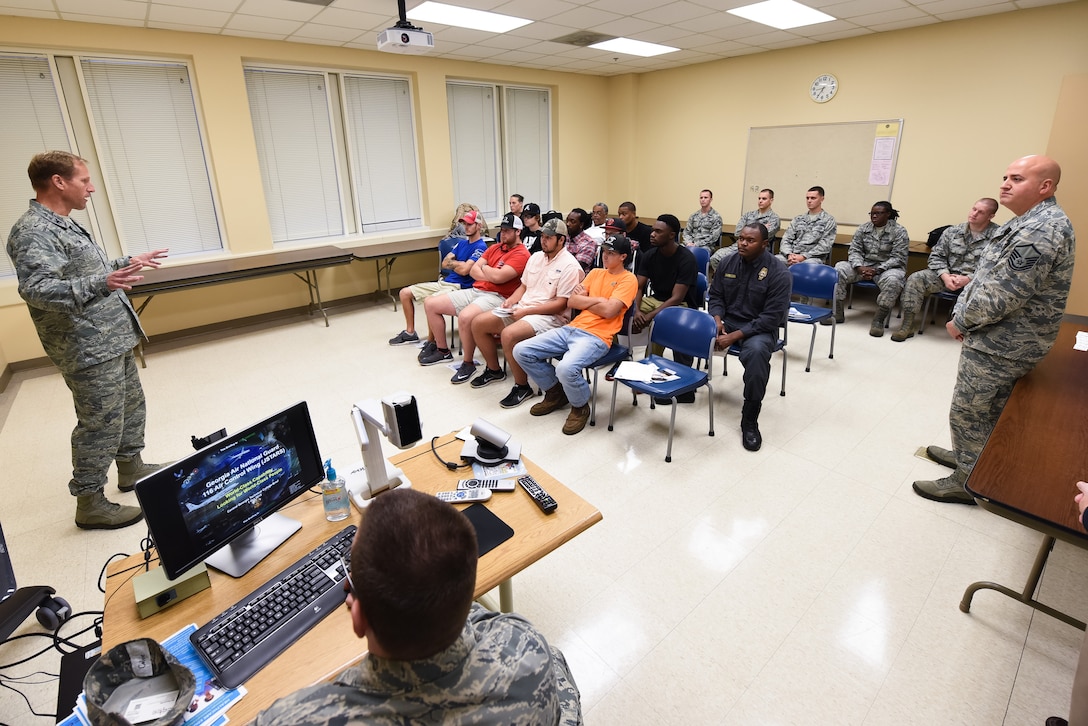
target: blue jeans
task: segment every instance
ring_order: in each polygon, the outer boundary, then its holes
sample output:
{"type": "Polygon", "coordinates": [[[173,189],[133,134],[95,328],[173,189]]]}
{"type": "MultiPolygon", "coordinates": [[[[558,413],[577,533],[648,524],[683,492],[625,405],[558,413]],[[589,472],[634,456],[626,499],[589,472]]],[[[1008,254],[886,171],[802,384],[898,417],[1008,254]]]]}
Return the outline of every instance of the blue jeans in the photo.
{"type": "Polygon", "coordinates": [[[518,343],[513,349],[513,356],[526,373],[545,392],[560,382],[571,405],[578,408],[589,403],[591,389],[582,374],[584,368],[606,353],[610,347],[596,336],[568,325],[550,330],[518,343]],[[561,355],[562,359],[552,363],[551,359],[561,355]]]}

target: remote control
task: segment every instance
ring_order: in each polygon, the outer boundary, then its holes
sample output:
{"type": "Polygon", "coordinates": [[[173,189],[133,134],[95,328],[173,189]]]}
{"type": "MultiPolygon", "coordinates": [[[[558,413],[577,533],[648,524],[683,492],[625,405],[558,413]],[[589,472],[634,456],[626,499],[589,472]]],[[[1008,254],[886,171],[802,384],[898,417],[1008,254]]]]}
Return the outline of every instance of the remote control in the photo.
{"type": "Polygon", "coordinates": [[[517,481],[545,514],[553,513],[557,508],[557,503],[536,481],[533,477],[527,475],[519,478],[517,481]]]}
{"type": "Polygon", "coordinates": [[[489,500],[492,494],[491,490],[487,489],[459,489],[461,490],[437,492],[435,496],[439,499],[446,502],[454,503],[483,502],[489,500]]]}
{"type": "Polygon", "coordinates": [[[469,479],[459,480],[457,487],[460,490],[465,490],[484,489],[507,492],[513,491],[516,487],[516,483],[514,479],[474,479],[469,479]]]}

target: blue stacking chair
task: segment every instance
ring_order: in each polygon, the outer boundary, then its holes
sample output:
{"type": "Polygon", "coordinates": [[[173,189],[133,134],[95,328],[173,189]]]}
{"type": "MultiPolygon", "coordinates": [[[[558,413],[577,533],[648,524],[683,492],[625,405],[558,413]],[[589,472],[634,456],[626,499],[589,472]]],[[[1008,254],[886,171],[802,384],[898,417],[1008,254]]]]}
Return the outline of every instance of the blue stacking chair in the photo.
{"type": "MultiPolygon", "coordinates": [[[[837,273],[834,268],[826,265],[808,264],[795,264],[790,267],[793,294],[810,298],[822,299],[832,303],[837,282],[837,273]]],[[[817,326],[824,319],[831,319],[831,335],[828,359],[833,359],[836,327],[833,310],[809,304],[791,303],[791,310],[796,312],[789,315],[788,322],[811,325],[812,329],[809,351],[805,371],[810,372],[817,326]]]]}
{"type": "Polygon", "coordinates": [[[698,266],[697,268],[704,276],[708,274],[708,268],[711,255],[710,251],[706,247],[698,246],[690,248],[695,256],[698,266]]]}
{"type": "Polygon", "coordinates": [[[629,305],[624,315],[623,323],[619,334],[606,353],[586,367],[585,372],[588,378],[589,371],[592,370],[592,388],[590,401],[591,411],[589,426],[595,426],[595,405],[599,370],[603,368],[609,368],[625,360],[630,360],[632,356],[631,349],[622,343],[627,342],[634,311],[634,305],[629,305]]]}
{"type": "MultiPolygon", "coordinates": [[[[788,332],[786,324],[784,322],[780,327],[782,334],[776,341],[772,353],[782,352],[782,372],[780,392],[780,396],[786,396],[785,392],[787,361],[787,356],[786,349],[788,337],[788,332]]],[[[729,356],[734,356],[739,358],[740,352],[740,348],[735,345],[726,350],[713,352],[713,356],[719,356],[723,358],[723,376],[728,376],[727,361],[729,356]]],[[[708,360],[708,366],[712,364],[708,360]]]]}
{"type": "Polygon", "coordinates": [[[938,292],[927,297],[923,306],[922,317],[918,325],[917,335],[922,335],[927,324],[926,319],[933,315],[928,324],[935,323],[936,309],[936,300],[947,300],[953,307],[963,289],[955,292],[944,290],[938,292]]]}
{"type": "Polygon", "coordinates": [[[708,283],[706,274],[699,272],[697,278],[697,282],[696,287],[697,297],[700,309],[704,309],[707,307],[708,295],[708,283]]]}
{"type": "MultiPolygon", "coordinates": [[[[716,325],[713,318],[706,312],[683,307],[668,307],[656,315],[651,326],[650,344],[669,348],[676,352],[692,356],[697,360],[709,359],[716,334],[716,325]]],[[[650,355],[641,362],[672,370],[678,375],[677,380],[645,383],[614,378],[608,431],[613,431],[617,391],[620,383],[630,388],[637,393],[644,393],[651,397],[650,408],[654,408],[653,397],[673,399],[665,461],[670,463],[678,396],[705,386],[708,390],[709,435],[713,437],[713,391],[710,381],[711,371],[687,367],[661,356],[650,355]]]]}
{"type": "MultiPolygon", "coordinates": [[[[851,284],[850,283],[847,309],[851,309],[852,305],[853,295],[855,287],[870,289],[879,292],[879,288],[875,282],[867,280],[859,280],[851,284]]],[[[890,327],[890,315],[885,321],[885,328],[890,327]]],[[[896,317],[900,318],[902,314],[901,308],[897,313],[896,317]]]]}

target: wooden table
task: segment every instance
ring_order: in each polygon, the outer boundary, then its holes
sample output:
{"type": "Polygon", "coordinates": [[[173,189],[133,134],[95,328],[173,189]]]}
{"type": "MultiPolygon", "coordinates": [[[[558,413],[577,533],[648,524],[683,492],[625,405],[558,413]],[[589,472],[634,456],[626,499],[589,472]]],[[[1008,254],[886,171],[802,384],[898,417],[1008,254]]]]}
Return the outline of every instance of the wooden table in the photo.
{"type": "Polygon", "coordinates": [[[352,253],[355,259],[363,261],[371,260],[375,262],[378,285],[378,292],[386,292],[392,300],[394,312],[397,308],[398,297],[392,293],[390,279],[391,269],[398,256],[426,252],[432,252],[437,255],[441,236],[430,237],[373,244],[367,244],[342,248],[352,253]],[[381,279],[383,271],[385,275],[385,286],[383,290],[381,279]]]}
{"type": "MultiPolygon", "coordinates": [[[[316,310],[322,314],[327,328],[329,322],[321,299],[316,270],[321,268],[352,263],[354,257],[350,251],[331,246],[322,246],[241,257],[235,257],[198,263],[174,265],[140,272],[144,279],[132,286],[129,297],[147,297],[136,309],[137,314],[141,314],[157,294],[288,273],[292,273],[306,284],[310,297],[310,315],[316,310]]],[[[142,365],[146,367],[142,343],[136,349],[142,365]]]]}
{"type": "MultiPolygon", "coordinates": [[[[271,578],[340,529],[346,522],[330,523],[324,519],[320,496],[307,494],[281,512],[303,522],[303,528],[242,578],[232,578],[209,568],[211,587],[146,619],[140,620],[133,595],[132,576],[143,571],[143,557],[139,554],[111,563],[108,569],[102,635],[104,652],[119,643],[142,636],[162,640],[191,623],[201,625],[271,578]]],[[[511,493],[495,493],[486,506],[514,529],[514,536],[479,559],[475,596],[480,597],[602,519],[601,512],[529,460],[522,459],[531,474],[558,502],[557,511],[545,516],[520,488],[511,493]]],[[[232,723],[244,724],[280,697],[312,683],[328,679],[358,661],[365,655],[365,643],[354,636],[346,608],[337,609],[245,684],[250,693],[228,712],[232,723]]],[[[415,489],[430,492],[453,489],[465,473],[451,472],[438,462],[427,443],[390,458],[406,474],[415,489]]],[[[450,434],[437,441],[439,454],[447,461],[457,460],[463,443],[450,434]]]]}
{"type": "Polygon", "coordinates": [[[974,593],[983,588],[997,591],[1078,628],[1085,629],[1085,623],[1034,599],[1046,560],[1057,539],[1088,550],[1088,534],[1082,529],[1073,496],[1077,493],[1075,481],[1088,478],[1088,352],[1072,350],[1077,330],[1088,330],[1088,320],[1073,321],[1067,318],[1050,353],[1036,368],[1017,383],[965,486],[982,508],[1042,533],[1042,542],[1024,588],[1020,592],[992,582],[975,582],[966,589],[959,609],[968,613],[974,593]]]}

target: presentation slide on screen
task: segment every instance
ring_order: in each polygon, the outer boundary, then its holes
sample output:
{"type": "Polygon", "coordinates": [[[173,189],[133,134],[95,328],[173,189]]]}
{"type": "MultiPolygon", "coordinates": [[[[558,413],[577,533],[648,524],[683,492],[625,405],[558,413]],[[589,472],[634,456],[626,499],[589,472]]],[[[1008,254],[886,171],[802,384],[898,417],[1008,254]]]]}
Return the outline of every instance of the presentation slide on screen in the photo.
{"type": "Polygon", "coordinates": [[[303,485],[299,482],[301,467],[293,445],[287,420],[283,417],[220,450],[212,450],[185,476],[180,489],[180,501],[183,508],[185,526],[194,540],[212,540],[264,516],[294,494],[303,485]]]}

